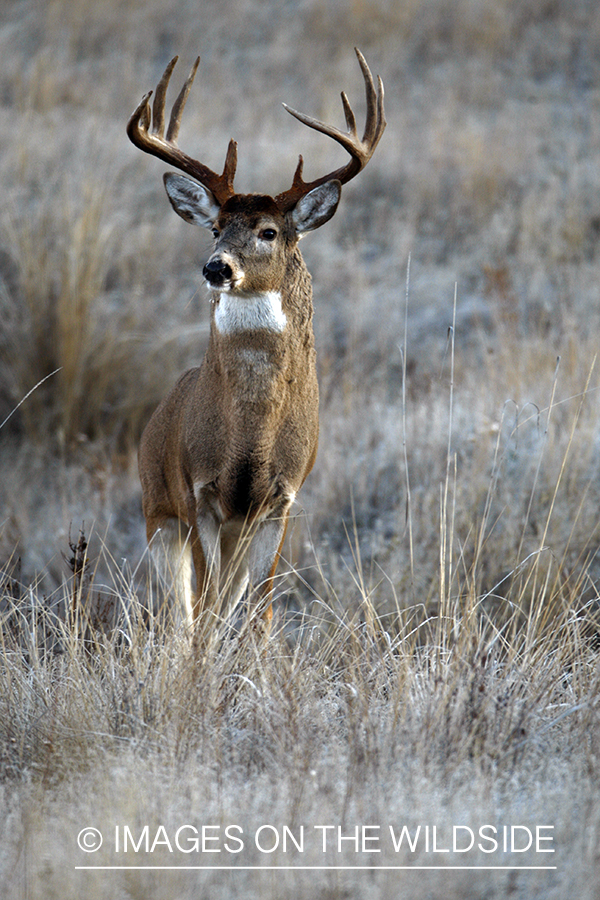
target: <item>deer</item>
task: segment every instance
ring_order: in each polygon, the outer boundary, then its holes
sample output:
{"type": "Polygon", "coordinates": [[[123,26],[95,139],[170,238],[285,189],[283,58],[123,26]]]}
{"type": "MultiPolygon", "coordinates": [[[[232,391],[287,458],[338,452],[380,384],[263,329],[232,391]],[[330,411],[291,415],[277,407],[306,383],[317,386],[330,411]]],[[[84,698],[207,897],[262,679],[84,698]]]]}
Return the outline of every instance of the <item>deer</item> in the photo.
{"type": "Polygon", "coordinates": [[[319,400],[313,320],[312,280],[299,249],[299,239],[330,221],[338,206],[342,187],[366,167],[385,129],[383,80],[375,82],[363,54],[355,47],[366,90],[366,122],[362,140],[358,135],[355,116],[345,93],[341,94],[347,132],[283,105],[299,122],[335,140],[351,158],[337,169],[306,183],[303,178],[303,159],[300,155],[290,188],[275,196],[234,191],[238,144],[230,139],[221,175],[179,149],[177,142],[182,115],[200,60],[198,56],[173,105],[165,134],[166,93],[178,56],[169,62],[158,84],[151,109],[151,92],[146,93],[128,121],[127,134],[136,147],[179,170],[163,174],[164,186],[172,208],[187,222],[210,229],[215,244],[202,272],[210,297],[210,331],[202,364],[185,372],[151,417],[140,439],[138,458],[146,532],[152,558],[170,593],[170,610],[192,632],[207,615],[213,622],[225,600],[234,608],[246,593],[249,613],[267,630],[271,624],[274,581],[292,505],[316,459],[319,427],[319,400]]]}

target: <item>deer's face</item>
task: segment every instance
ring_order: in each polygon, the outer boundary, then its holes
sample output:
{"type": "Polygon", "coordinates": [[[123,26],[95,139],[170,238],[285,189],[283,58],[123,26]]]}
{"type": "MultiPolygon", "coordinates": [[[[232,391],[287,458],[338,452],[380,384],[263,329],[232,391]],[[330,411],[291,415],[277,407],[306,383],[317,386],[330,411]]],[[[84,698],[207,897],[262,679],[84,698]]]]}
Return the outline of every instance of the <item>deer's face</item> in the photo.
{"type": "Polygon", "coordinates": [[[210,228],[215,241],[214,250],[204,267],[203,274],[210,288],[223,292],[252,295],[280,290],[285,277],[287,264],[292,249],[303,234],[322,225],[335,213],[342,189],[338,181],[332,181],[318,187],[305,196],[287,213],[283,214],[270,196],[236,194],[219,207],[212,193],[198,183],[184,176],[169,173],[165,177],[165,186],[171,203],[176,212],[188,222],[210,228]]]}
{"type": "Polygon", "coordinates": [[[209,286],[222,290],[255,294],[280,289],[285,272],[287,250],[294,235],[290,233],[285,219],[270,197],[235,195],[220,208],[216,221],[210,226],[215,242],[214,250],[203,269],[203,274],[209,286]]]}

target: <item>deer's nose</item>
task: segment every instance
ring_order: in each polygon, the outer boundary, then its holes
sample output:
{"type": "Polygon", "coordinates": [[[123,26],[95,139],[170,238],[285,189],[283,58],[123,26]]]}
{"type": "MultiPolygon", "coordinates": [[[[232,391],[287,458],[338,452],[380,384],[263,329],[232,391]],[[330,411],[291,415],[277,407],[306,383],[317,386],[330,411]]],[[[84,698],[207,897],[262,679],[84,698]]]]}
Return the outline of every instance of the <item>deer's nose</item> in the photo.
{"type": "Polygon", "coordinates": [[[221,285],[232,278],[233,274],[231,266],[220,257],[216,257],[207,262],[203,269],[203,276],[210,285],[217,286],[221,285]]]}

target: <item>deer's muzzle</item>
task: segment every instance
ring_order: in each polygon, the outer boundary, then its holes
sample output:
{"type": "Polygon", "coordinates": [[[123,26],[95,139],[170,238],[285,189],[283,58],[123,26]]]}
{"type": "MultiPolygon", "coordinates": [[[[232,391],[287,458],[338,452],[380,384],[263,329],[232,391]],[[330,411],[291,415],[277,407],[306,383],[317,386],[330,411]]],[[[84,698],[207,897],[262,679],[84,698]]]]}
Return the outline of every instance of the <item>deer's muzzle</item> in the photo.
{"type": "Polygon", "coordinates": [[[225,260],[220,257],[216,257],[209,260],[203,268],[203,276],[210,286],[219,287],[232,280],[233,276],[233,272],[231,266],[225,260]]]}

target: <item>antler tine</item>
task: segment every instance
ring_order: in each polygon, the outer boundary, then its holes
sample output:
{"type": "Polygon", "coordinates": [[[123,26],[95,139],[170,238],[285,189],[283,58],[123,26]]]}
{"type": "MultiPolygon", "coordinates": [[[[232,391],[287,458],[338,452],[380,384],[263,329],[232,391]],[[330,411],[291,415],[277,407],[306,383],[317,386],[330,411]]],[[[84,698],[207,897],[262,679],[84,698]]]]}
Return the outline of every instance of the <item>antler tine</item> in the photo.
{"type": "Polygon", "coordinates": [[[177,54],[168,64],[157,86],[154,100],[152,108],[153,133],[162,138],[164,133],[166,94],[172,73],[178,60],[177,54]]]}
{"type": "Polygon", "coordinates": [[[305,125],[330,137],[340,144],[351,155],[351,160],[344,166],[307,184],[302,179],[302,157],[300,157],[291,188],[276,197],[276,201],[283,212],[293,208],[302,196],[326,181],[337,179],[344,185],[358,174],[368,163],[382,135],[386,125],[384,110],[384,93],[383,82],[379,76],[376,90],[371,71],[361,51],[355,48],[365,83],[366,101],[366,120],[363,138],[359,139],[356,124],[356,119],[345,92],[341,94],[346,124],[347,132],[295,110],[284,103],[284,108],[292,115],[305,125]]]}
{"type": "Polygon", "coordinates": [[[166,95],[172,73],[178,60],[176,55],[168,64],[157,86],[151,113],[150,104],[151,91],[144,96],[128,122],[127,133],[131,141],[140,149],[172,165],[196,179],[213,193],[217,202],[221,205],[234,194],[233,184],[237,162],[237,144],[232,139],[229,143],[223,173],[218,175],[203,164],[184,153],[177,145],[176,141],[179,131],[182,114],[201,58],[197,58],[173,105],[165,139],[164,135],[166,95]]]}
{"type": "Polygon", "coordinates": [[[167,141],[176,141],[179,133],[181,118],[188,96],[200,62],[200,57],[198,56],[173,106],[167,132],[167,141]]]}
{"type": "Polygon", "coordinates": [[[383,110],[383,99],[384,93],[383,84],[380,76],[378,76],[378,90],[376,91],[372,75],[364,56],[358,48],[354,48],[363,74],[365,82],[367,108],[367,112],[363,142],[367,142],[370,144],[375,140],[374,150],[376,145],[380,138],[386,123],[384,120],[382,126],[383,110]],[[381,132],[377,135],[380,128],[381,132]]]}
{"type": "Polygon", "coordinates": [[[356,119],[346,94],[343,90],[341,96],[347,128],[353,135],[357,136],[356,119]]]}

